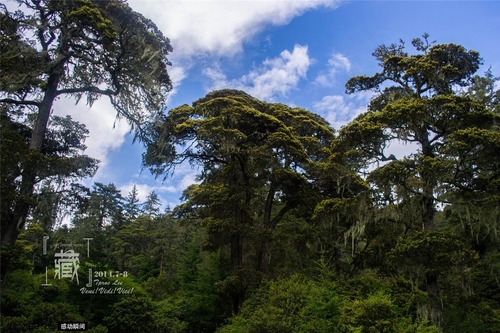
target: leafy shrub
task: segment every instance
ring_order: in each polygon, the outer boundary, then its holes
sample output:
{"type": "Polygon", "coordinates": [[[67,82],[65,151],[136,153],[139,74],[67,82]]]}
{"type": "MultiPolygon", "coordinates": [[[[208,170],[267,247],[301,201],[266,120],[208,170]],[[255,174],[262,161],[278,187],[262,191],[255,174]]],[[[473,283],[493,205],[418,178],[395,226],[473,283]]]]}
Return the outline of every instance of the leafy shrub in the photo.
{"type": "Polygon", "coordinates": [[[428,333],[440,332],[435,326],[428,326],[425,321],[416,321],[414,324],[411,317],[402,316],[401,311],[388,295],[382,292],[378,292],[365,299],[349,301],[344,304],[341,309],[340,324],[339,328],[341,333],[428,333]]]}
{"type": "Polygon", "coordinates": [[[326,282],[318,283],[297,274],[285,279],[267,282],[253,295],[244,303],[241,314],[232,318],[231,323],[218,330],[219,333],[246,332],[252,333],[263,332],[289,333],[294,332],[334,332],[337,325],[339,312],[339,301],[332,284],[326,282]]]}

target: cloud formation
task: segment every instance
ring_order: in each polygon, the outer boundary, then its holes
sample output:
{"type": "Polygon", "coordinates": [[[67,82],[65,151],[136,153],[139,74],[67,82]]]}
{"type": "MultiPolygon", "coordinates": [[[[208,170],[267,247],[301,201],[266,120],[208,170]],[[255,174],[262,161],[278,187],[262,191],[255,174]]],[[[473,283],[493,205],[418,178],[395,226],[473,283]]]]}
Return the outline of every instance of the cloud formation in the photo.
{"type": "Polygon", "coordinates": [[[368,104],[374,93],[370,91],[365,91],[346,96],[342,95],[336,95],[324,96],[321,101],[315,102],[312,105],[314,110],[327,120],[336,130],[348,123],[361,113],[366,112],[368,104]]]}
{"type": "Polygon", "coordinates": [[[120,186],[119,189],[123,197],[127,197],[132,191],[135,185],[138,193],[137,197],[140,203],[145,202],[148,195],[153,191],[157,193],[174,193],[178,191],[175,187],[171,186],[162,186],[164,185],[157,186],[153,185],[143,184],[133,182],[129,182],[120,186]]]}
{"type": "Polygon", "coordinates": [[[317,77],[314,82],[315,83],[321,86],[327,87],[331,87],[335,82],[337,73],[340,71],[344,71],[348,72],[351,68],[351,63],[347,57],[340,53],[333,53],[329,59],[327,65],[328,69],[327,72],[321,72],[317,77]]]}
{"type": "Polygon", "coordinates": [[[309,10],[325,7],[335,8],[341,1],[335,0],[312,0],[308,1],[298,0],[256,0],[252,1],[238,0],[215,1],[211,0],[182,0],[164,1],[142,0],[129,0],[131,7],[154,21],[165,35],[170,38],[174,49],[173,56],[177,58],[202,54],[221,56],[231,56],[242,51],[244,43],[248,41],[255,35],[271,25],[283,25],[289,23],[293,18],[301,15],[309,10]]]}
{"type": "MultiPolygon", "coordinates": [[[[322,116],[337,130],[346,125],[356,117],[361,114],[367,111],[367,106],[370,100],[377,93],[369,91],[365,91],[346,96],[338,95],[324,96],[321,101],[313,103],[313,109],[322,116]]],[[[417,151],[417,145],[413,143],[406,143],[404,144],[395,139],[388,143],[383,153],[387,156],[393,154],[399,159],[409,156],[417,151]]],[[[366,171],[370,171],[379,166],[379,163],[373,163],[366,171]]]]}
{"type": "Polygon", "coordinates": [[[150,184],[141,183],[141,179],[132,180],[120,186],[119,189],[123,197],[127,197],[132,191],[135,185],[138,193],[138,198],[140,203],[144,203],[148,195],[153,191],[159,195],[162,208],[164,209],[169,205],[173,207],[180,203],[178,196],[172,196],[182,192],[190,185],[196,183],[196,171],[188,167],[183,169],[184,170],[173,176],[173,179],[169,182],[171,185],[164,184],[162,181],[152,185],[150,184]]]}
{"type": "Polygon", "coordinates": [[[296,89],[300,79],[305,78],[308,70],[311,64],[311,59],[309,58],[307,46],[295,45],[293,51],[285,50],[276,58],[266,59],[261,66],[251,71],[247,74],[237,79],[228,80],[225,74],[221,71],[217,65],[211,68],[207,68],[203,72],[213,82],[207,90],[229,88],[244,90],[252,96],[265,100],[271,100],[277,95],[285,96],[291,91],[296,89]]]}
{"type": "MultiPolygon", "coordinates": [[[[169,99],[175,94],[182,82],[188,75],[189,68],[196,57],[231,56],[243,50],[244,43],[270,25],[283,25],[306,11],[322,7],[337,7],[337,0],[290,1],[279,0],[267,1],[263,0],[249,1],[232,0],[224,1],[202,0],[193,1],[189,0],[158,1],[152,0],[128,0],[131,7],[152,20],[172,42],[175,51],[169,57],[174,65],[168,69],[175,89],[170,93],[169,99]]],[[[125,141],[125,137],[129,130],[129,126],[125,121],[115,122],[115,112],[106,99],[98,100],[91,109],[82,102],[75,106],[73,100],[63,99],[54,106],[54,113],[62,116],[69,114],[76,120],[85,124],[91,133],[86,142],[88,155],[102,161],[96,179],[105,175],[109,152],[120,147],[125,141]]],[[[264,69],[250,72],[241,82],[241,87],[250,86],[257,97],[267,98],[276,93],[284,94],[293,89],[300,78],[304,76],[309,64],[306,49],[297,48],[292,52],[284,51],[279,58],[273,59],[264,64],[264,69]],[[291,75],[287,74],[288,69],[292,71],[291,75]],[[269,94],[264,90],[269,88],[269,94]]],[[[215,82],[222,83],[225,77],[221,76],[215,82]]],[[[216,69],[210,74],[216,78],[216,69]]]]}
{"type": "Polygon", "coordinates": [[[89,156],[100,160],[100,170],[104,168],[108,162],[108,153],[113,150],[119,148],[125,140],[125,135],[130,131],[130,127],[125,120],[116,121],[116,112],[111,105],[107,98],[101,98],[95,102],[91,108],[81,101],[80,103],[75,105],[75,99],[66,98],[55,102],[53,111],[55,115],[63,116],[70,115],[76,121],[85,124],[89,132],[89,137],[85,140],[86,149],[85,154],[89,156]]]}

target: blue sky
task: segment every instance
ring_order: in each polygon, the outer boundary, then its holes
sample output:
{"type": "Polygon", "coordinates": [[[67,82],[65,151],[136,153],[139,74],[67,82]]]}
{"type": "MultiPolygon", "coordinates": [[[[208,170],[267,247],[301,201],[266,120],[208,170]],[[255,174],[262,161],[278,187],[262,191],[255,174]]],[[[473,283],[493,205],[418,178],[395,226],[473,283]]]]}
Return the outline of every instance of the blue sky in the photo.
{"type": "MultiPolygon", "coordinates": [[[[241,89],[258,98],[271,102],[280,102],[305,108],[323,116],[337,129],[364,110],[370,98],[370,93],[344,95],[344,84],[351,77],[357,75],[371,75],[378,70],[377,61],[370,55],[378,45],[398,42],[400,38],[406,41],[407,49],[412,53],[411,39],[429,33],[430,39],[442,43],[455,43],[480,52],[485,62],[482,72],[491,66],[494,74],[500,77],[500,1],[306,1],[264,0],[246,1],[232,0],[220,1],[204,0],[196,1],[128,0],[131,7],[154,21],[172,43],[174,51],[169,57],[173,64],[170,70],[175,90],[169,95],[168,109],[184,104],[190,104],[211,90],[225,88],[241,89]]],[[[141,164],[142,144],[132,144],[132,137],[125,122],[114,123],[114,112],[106,101],[99,101],[90,109],[82,104],[76,105],[68,100],[63,100],[53,108],[55,114],[71,114],[73,118],[86,124],[90,132],[87,154],[101,160],[101,166],[94,178],[86,182],[89,186],[95,181],[115,184],[125,197],[135,184],[142,200],[152,189],[162,198],[163,204],[172,207],[178,204],[182,190],[194,181],[197,171],[186,167],[177,169],[173,177],[155,179],[147,169],[142,170],[141,164]]],[[[394,147],[400,154],[404,153],[404,147],[394,147]]]]}

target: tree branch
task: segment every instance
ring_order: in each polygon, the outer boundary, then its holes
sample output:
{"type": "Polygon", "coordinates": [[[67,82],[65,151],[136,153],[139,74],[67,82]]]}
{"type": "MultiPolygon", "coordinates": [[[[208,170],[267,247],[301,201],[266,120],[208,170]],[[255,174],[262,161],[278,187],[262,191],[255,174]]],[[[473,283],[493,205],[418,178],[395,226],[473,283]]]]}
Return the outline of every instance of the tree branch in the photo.
{"type": "Polygon", "coordinates": [[[0,99],[0,102],[12,104],[19,105],[31,105],[39,107],[41,103],[33,101],[29,100],[25,101],[21,100],[15,100],[10,98],[6,98],[4,99],[0,99]]]}
{"type": "Polygon", "coordinates": [[[56,92],[56,96],[63,94],[67,94],[82,93],[86,92],[95,93],[101,94],[109,96],[115,96],[119,94],[119,90],[115,90],[107,89],[103,90],[94,86],[85,86],[87,87],[73,88],[61,89],[56,92]]]}
{"type": "Polygon", "coordinates": [[[288,211],[289,211],[297,206],[296,203],[292,203],[289,201],[284,205],[286,206],[282,207],[275,217],[271,220],[270,224],[270,228],[273,229],[274,229],[288,211]]]}

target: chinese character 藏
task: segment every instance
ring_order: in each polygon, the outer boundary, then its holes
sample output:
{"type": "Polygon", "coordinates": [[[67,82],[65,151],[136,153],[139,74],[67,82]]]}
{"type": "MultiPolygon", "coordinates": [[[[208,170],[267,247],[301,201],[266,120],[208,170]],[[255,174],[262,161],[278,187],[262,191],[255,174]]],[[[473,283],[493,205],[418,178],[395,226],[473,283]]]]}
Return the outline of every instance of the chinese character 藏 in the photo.
{"type": "Polygon", "coordinates": [[[62,249],[61,252],[54,255],[56,259],[54,261],[56,270],[54,278],[71,278],[72,281],[75,276],[78,284],[79,284],[78,274],[77,271],[80,265],[79,257],[79,253],[75,253],[72,249],[65,252],[64,253],[62,249]]]}

